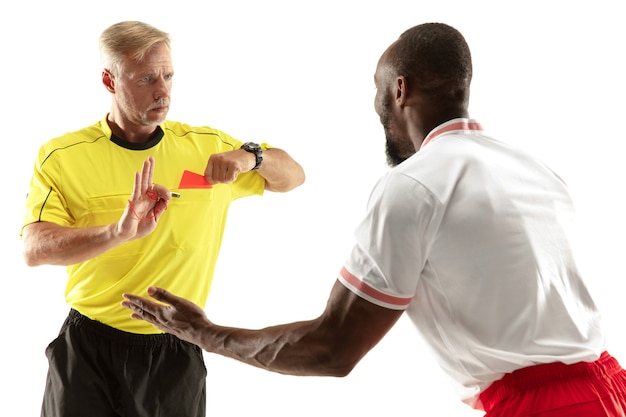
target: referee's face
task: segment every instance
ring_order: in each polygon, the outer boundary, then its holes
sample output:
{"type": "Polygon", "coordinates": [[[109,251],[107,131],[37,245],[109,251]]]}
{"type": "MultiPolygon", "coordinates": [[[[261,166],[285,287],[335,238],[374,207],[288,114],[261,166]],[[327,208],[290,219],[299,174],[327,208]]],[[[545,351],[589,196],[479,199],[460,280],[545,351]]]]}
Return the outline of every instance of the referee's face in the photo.
{"type": "Polygon", "coordinates": [[[124,70],[120,77],[117,77],[117,84],[114,97],[121,114],[129,123],[144,126],[152,126],[160,124],[165,120],[169,110],[173,73],[173,68],[170,50],[165,44],[159,44],[148,52],[142,62],[133,62],[128,56],[123,65],[124,70]]]}

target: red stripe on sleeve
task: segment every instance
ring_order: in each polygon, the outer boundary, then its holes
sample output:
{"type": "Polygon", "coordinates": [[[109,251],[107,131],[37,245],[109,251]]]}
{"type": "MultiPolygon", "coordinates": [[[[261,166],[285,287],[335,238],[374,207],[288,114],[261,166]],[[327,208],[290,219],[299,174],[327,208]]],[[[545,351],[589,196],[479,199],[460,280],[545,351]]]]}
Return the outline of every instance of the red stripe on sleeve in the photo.
{"type": "Polygon", "coordinates": [[[412,297],[406,297],[408,298],[392,296],[379,291],[369,286],[352,274],[344,267],[343,267],[340,272],[341,277],[348,283],[356,289],[366,295],[386,304],[402,307],[408,306],[412,299],[412,297]]]}

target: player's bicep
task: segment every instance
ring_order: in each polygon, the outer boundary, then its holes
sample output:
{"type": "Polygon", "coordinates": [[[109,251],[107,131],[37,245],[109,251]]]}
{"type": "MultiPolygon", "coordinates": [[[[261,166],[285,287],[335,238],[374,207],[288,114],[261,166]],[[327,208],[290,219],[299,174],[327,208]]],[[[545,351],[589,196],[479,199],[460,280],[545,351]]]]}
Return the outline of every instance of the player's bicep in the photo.
{"type": "Polygon", "coordinates": [[[366,300],[350,290],[338,280],[333,287],[328,302],[326,309],[322,317],[322,326],[328,329],[340,346],[337,353],[346,356],[346,361],[356,363],[384,337],[397,321],[402,314],[403,310],[385,308],[366,300]]]}

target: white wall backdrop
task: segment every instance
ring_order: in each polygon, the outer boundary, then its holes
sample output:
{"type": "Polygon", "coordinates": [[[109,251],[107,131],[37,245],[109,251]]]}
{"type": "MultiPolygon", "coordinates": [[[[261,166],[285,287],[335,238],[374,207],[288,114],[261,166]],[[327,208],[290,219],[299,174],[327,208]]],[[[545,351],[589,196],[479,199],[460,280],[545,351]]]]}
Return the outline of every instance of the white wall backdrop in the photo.
{"type": "MultiPolygon", "coordinates": [[[[314,317],[323,310],[328,292],[352,244],[352,236],[374,182],[386,170],[383,132],[373,108],[375,65],[380,55],[406,28],[428,21],[442,21],[457,27],[467,38],[473,53],[475,73],[470,111],[492,135],[535,152],[558,171],[570,185],[579,206],[585,257],[579,261],[607,317],[610,351],[626,364],[626,337],[623,331],[624,232],[624,99],[626,95],[624,53],[626,27],[622,21],[624,1],[421,1],[268,1],[110,0],[106,2],[24,0],[3,6],[0,30],[2,73],[1,102],[4,149],[0,156],[4,193],[1,209],[2,278],[0,373],[4,382],[0,395],[0,416],[38,416],[47,365],[43,350],[56,335],[68,309],[63,300],[65,269],[58,267],[27,268],[22,262],[19,237],[24,201],[37,148],[48,139],[93,123],[109,111],[110,97],[101,85],[97,42],[100,32],[115,21],[141,19],[172,33],[174,39],[175,77],[170,119],[217,127],[243,140],[266,141],[287,150],[306,168],[307,183],[291,193],[247,199],[233,205],[207,311],[217,323],[255,327],[314,317]],[[254,228],[248,218],[257,216],[262,222],[254,228]]],[[[278,416],[390,416],[394,415],[469,416],[481,415],[459,402],[406,320],[402,320],[350,375],[344,379],[291,377],[269,373],[208,354],[208,416],[236,416],[260,413],[278,416]]]]}

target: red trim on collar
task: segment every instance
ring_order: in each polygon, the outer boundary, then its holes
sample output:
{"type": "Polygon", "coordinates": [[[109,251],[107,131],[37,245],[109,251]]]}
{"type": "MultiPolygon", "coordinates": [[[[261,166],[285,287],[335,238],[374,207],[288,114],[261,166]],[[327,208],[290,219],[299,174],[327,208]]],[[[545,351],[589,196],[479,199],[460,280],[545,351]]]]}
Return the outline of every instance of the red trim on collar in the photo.
{"type": "Polygon", "coordinates": [[[453,131],[482,131],[483,129],[481,125],[477,122],[469,119],[463,120],[457,120],[448,122],[443,124],[431,131],[425,139],[420,147],[420,149],[424,147],[434,139],[442,134],[447,133],[453,131]]]}

